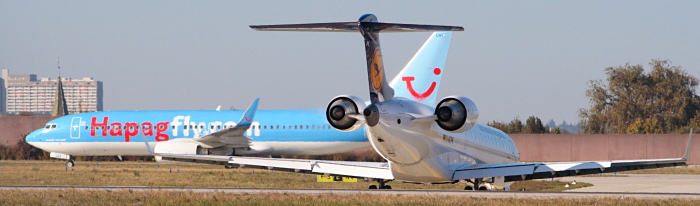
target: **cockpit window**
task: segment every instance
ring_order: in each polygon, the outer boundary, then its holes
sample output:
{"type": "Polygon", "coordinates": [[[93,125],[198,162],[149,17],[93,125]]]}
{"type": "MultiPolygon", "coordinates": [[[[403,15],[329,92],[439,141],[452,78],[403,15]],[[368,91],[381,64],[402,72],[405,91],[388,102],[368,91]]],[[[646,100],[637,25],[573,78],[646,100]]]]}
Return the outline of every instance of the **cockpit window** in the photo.
{"type": "Polygon", "coordinates": [[[44,128],[45,129],[49,130],[54,129],[57,127],[57,124],[46,124],[44,128]]]}

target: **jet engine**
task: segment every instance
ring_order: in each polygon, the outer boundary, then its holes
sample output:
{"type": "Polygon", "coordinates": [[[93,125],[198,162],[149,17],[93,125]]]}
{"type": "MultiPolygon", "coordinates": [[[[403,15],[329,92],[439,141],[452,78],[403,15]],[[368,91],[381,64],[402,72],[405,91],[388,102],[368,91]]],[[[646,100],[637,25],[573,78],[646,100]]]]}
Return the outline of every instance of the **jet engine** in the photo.
{"type": "Polygon", "coordinates": [[[440,128],[450,132],[459,133],[468,131],[474,127],[477,122],[479,114],[476,106],[474,102],[468,98],[457,96],[450,96],[441,100],[437,105],[434,113],[437,117],[436,121],[440,128]]]}
{"type": "MultiPolygon", "coordinates": [[[[158,142],[153,149],[155,153],[185,154],[208,155],[221,155],[228,156],[234,154],[234,149],[227,147],[205,148],[193,142],[183,141],[166,141],[162,142],[158,142]]],[[[156,161],[161,162],[161,158],[156,157],[156,161]]]]}
{"type": "Polygon", "coordinates": [[[366,106],[365,104],[359,97],[346,95],[342,95],[334,98],[328,105],[326,112],[326,116],[328,121],[331,126],[338,130],[346,132],[350,132],[355,131],[359,129],[364,125],[364,121],[356,118],[361,116],[360,111],[363,111],[366,106]]]}

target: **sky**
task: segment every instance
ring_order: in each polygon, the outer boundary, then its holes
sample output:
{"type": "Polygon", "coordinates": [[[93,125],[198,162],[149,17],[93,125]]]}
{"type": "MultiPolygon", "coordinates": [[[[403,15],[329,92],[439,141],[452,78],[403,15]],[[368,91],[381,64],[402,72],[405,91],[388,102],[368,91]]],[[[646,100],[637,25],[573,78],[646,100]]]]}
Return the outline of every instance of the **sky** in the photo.
{"type": "MultiPolygon", "coordinates": [[[[57,77],[56,60],[60,55],[61,76],[73,78],[91,77],[104,83],[104,110],[211,110],[220,105],[225,109],[244,109],[256,98],[261,98],[259,109],[283,109],[324,108],[333,97],[344,93],[368,99],[366,65],[361,35],[352,33],[264,32],[251,30],[248,25],[356,21],[362,14],[373,13],[383,22],[463,26],[466,31],[454,33],[438,97],[458,95],[472,99],[479,108],[480,122],[522,120],[534,115],[545,121],[577,123],[579,109],[590,107],[585,93],[591,80],[606,79],[605,68],[628,64],[648,66],[652,59],[665,59],[696,77],[700,76],[700,1],[428,1],[407,3],[403,1],[85,1],[0,1],[0,68],[10,69],[10,74],[36,74],[40,77],[57,77]]],[[[387,78],[395,76],[428,37],[430,33],[390,33],[380,35],[387,78]]]]}

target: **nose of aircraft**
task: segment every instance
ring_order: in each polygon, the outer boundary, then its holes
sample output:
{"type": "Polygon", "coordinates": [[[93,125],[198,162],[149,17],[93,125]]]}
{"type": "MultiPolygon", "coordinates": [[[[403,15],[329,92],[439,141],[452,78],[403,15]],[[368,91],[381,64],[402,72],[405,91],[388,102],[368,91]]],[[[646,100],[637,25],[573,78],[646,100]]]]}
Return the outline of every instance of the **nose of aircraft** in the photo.
{"type": "Polygon", "coordinates": [[[40,138],[41,134],[42,134],[40,130],[42,129],[40,129],[32,132],[25,137],[25,141],[31,145],[35,146],[37,146],[33,144],[40,141],[41,141],[40,138]]]}

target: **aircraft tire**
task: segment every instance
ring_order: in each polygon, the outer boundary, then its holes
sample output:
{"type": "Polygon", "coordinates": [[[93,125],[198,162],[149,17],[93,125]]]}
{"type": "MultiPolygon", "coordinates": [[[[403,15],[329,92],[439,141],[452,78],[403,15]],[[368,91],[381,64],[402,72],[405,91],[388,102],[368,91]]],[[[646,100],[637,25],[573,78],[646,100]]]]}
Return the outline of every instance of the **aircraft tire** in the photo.
{"type": "Polygon", "coordinates": [[[464,190],[474,190],[472,186],[465,186],[464,190]]]}
{"type": "Polygon", "coordinates": [[[368,189],[377,189],[377,186],[375,185],[370,185],[368,189]]]}

